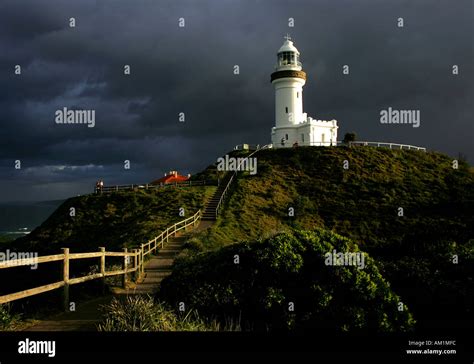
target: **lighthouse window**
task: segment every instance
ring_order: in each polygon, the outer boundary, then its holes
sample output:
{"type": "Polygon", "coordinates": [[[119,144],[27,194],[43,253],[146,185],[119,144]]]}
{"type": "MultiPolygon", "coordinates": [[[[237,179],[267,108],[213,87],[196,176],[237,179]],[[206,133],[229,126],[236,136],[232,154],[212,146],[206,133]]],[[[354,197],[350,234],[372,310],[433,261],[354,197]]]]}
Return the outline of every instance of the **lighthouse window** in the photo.
{"type": "Polygon", "coordinates": [[[301,138],[303,143],[304,143],[304,134],[301,134],[301,138]]]}
{"type": "Polygon", "coordinates": [[[283,52],[278,55],[278,64],[281,66],[292,64],[296,64],[297,56],[292,52],[283,52]]]}
{"type": "Polygon", "coordinates": [[[285,107],[285,110],[287,114],[288,112],[288,107],[285,107]]]}
{"type": "Polygon", "coordinates": [[[301,65],[299,55],[293,52],[283,52],[278,54],[278,64],[279,66],[292,65],[301,65]]]}
{"type": "Polygon", "coordinates": [[[299,92],[297,92],[297,98],[299,98],[299,92]]]}
{"type": "Polygon", "coordinates": [[[288,134],[285,134],[285,137],[287,141],[288,139],[288,134]]]}

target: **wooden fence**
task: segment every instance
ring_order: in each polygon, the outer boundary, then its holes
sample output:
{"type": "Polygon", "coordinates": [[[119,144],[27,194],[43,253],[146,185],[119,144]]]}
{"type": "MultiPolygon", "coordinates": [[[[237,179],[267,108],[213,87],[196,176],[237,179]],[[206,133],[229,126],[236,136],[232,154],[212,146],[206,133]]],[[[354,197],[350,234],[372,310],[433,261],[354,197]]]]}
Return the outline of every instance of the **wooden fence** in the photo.
{"type": "Polygon", "coordinates": [[[63,301],[64,309],[68,311],[69,303],[69,286],[85,282],[96,279],[102,279],[105,286],[105,278],[111,276],[122,275],[122,285],[125,289],[127,282],[129,273],[134,273],[135,280],[139,279],[144,272],[144,264],[146,256],[154,252],[156,253],[159,247],[163,248],[165,242],[168,242],[170,236],[175,236],[177,232],[193,224],[194,228],[201,217],[201,209],[196,214],[169,227],[154,238],[146,243],[141,245],[140,249],[135,249],[129,252],[126,248],[121,252],[107,252],[104,247],[100,247],[98,252],[76,253],[70,253],[69,248],[63,248],[61,254],[52,255],[33,258],[12,260],[0,262],[0,269],[32,265],[58,261],[62,261],[63,268],[60,281],[38,287],[0,296],[0,304],[9,302],[40,294],[60,288],[63,288],[63,301]],[[71,260],[84,259],[89,259],[95,258],[100,260],[100,273],[90,274],[85,276],[74,278],[69,278],[69,266],[71,260]],[[123,257],[122,269],[113,271],[106,271],[106,257],[123,257]]]}
{"type": "Polygon", "coordinates": [[[189,187],[196,186],[215,185],[215,183],[213,184],[209,181],[190,181],[169,183],[155,184],[138,184],[122,185],[108,186],[104,186],[99,190],[95,192],[108,193],[122,191],[130,191],[143,189],[146,190],[152,190],[164,188],[169,187],[189,187]]]}

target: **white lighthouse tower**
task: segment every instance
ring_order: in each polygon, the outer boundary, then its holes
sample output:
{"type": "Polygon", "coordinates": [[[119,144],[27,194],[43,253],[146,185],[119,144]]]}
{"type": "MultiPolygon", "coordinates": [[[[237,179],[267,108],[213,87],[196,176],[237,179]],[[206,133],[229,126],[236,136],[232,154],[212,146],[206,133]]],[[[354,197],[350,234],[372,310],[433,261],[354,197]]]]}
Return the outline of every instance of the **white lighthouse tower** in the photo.
{"type": "Polygon", "coordinates": [[[275,127],[272,128],[271,136],[273,147],[278,148],[298,146],[329,146],[337,144],[337,130],[338,128],[336,120],[326,121],[313,119],[303,112],[303,87],[306,82],[306,74],[302,69],[302,65],[300,61],[300,54],[287,34],[284,43],[279,50],[277,54],[277,64],[275,68],[275,72],[271,74],[271,82],[274,86],[275,90],[275,127]]]}

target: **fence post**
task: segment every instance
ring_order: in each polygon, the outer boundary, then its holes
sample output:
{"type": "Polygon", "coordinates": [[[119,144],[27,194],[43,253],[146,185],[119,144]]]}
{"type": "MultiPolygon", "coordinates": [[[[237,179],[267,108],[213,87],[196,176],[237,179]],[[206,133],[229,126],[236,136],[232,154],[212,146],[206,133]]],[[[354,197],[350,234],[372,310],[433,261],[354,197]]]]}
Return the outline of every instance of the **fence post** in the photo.
{"type": "Polygon", "coordinates": [[[141,275],[144,274],[144,244],[141,244],[141,268],[140,273],[141,275]]]}
{"type": "Polygon", "coordinates": [[[105,291],[106,284],[105,283],[105,247],[99,247],[99,249],[102,254],[100,257],[100,272],[102,277],[101,279],[102,293],[106,292],[105,291]]]}
{"type": "Polygon", "coordinates": [[[63,267],[62,278],[64,282],[63,293],[62,297],[63,299],[63,308],[65,312],[69,311],[69,248],[62,248],[63,253],[64,257],[63,262],[63,267]]]}
{"type": "Polygon", "coordinates": [[[140,279],[141,277],[141,251],[138,249],[136,249],[137,253],[137,267],[138,267],[136,271],[137,273],[137,279],[140,279]]]}
{"type": "Polygon", "coordinates": [[[136,249],[134,249],[133,252],[135,254],[134,257],[134,268],[135,268],[133,276],[135,282],[137,282],[137,281],[139,277],[138,259],[138,253],[137,255],[138,250],[136,249]]]}
{"type": "MultiPolygon", "coordinates": [[[[122,269],[126,271],[124,272],[126,273],[122,274],[122,288],[124,288],[125,290],[127,283],[127,272],[126,274],[127,268],[127,263],[128,257],[129,256],[125,255],[123,260],[122,269]]],[[[123,249],[124,253],[126,253],[128,252],[127,248],[125,248],[123,249]]]]}

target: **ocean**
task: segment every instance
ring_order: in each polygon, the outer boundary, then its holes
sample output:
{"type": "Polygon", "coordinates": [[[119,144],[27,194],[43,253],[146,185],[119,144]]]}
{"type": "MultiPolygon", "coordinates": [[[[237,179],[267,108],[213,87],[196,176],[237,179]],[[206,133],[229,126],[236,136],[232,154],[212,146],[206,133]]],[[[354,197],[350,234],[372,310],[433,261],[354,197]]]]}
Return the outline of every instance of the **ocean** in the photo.
{"type": "Polygon", "coordinates": [[[10,238],[15,238],[30,233],[35,228],[45,221],[56,209],[64,200],[53,200],[55,201],[11,202],[0,203],[0,236],[7,236],[10,238]]]}

